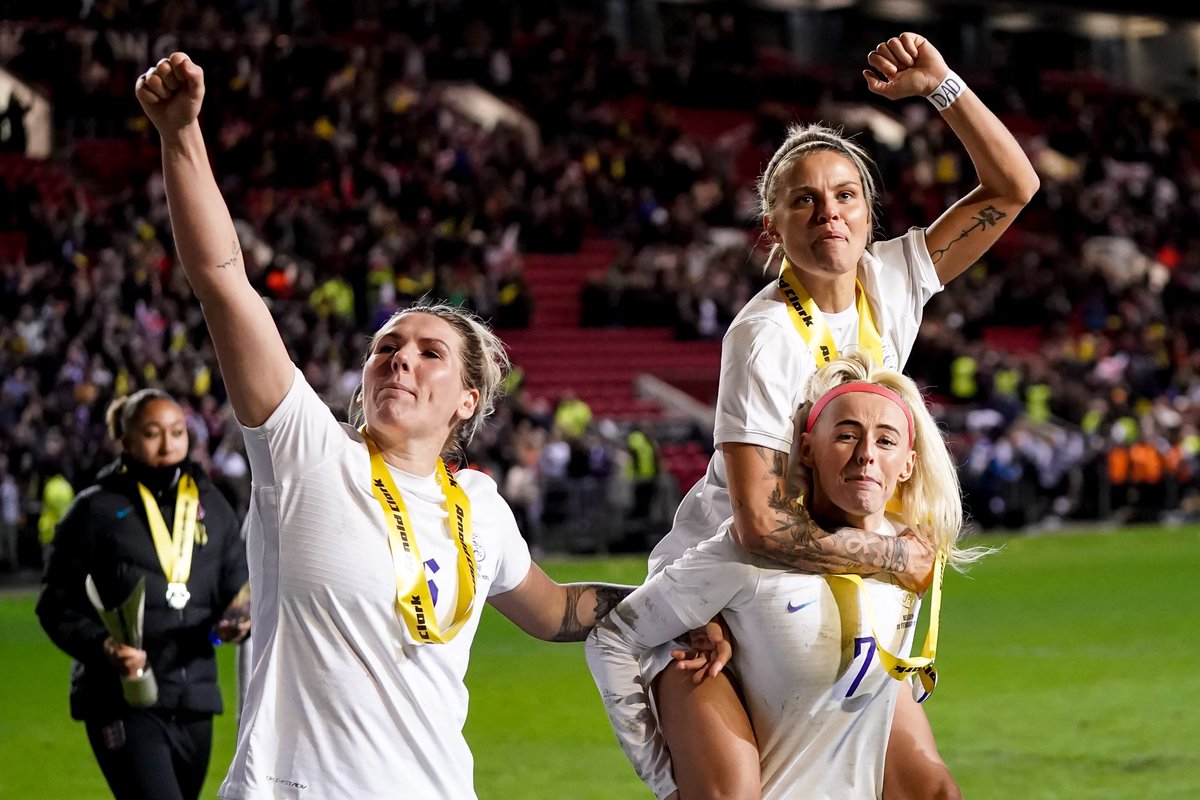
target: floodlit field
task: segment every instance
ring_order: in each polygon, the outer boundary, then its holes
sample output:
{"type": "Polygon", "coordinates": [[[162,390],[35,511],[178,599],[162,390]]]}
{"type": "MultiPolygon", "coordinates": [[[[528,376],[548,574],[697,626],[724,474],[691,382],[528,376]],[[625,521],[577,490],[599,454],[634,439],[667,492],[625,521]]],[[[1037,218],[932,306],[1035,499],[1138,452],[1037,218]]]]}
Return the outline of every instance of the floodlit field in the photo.
{"type": "MultiPolygon", "coordinates": [[[[1185,800],[1200,797],[1200,537],[1200,528],[1146,529],[1007,539],[1005,549],[974,568],[970,577],[948,576],[939,659],[942,683],[928,707],[944,755],[971,800],[995,798],[1185,800]]],[[[584,665],[581,645],[555,645],[530,640],[489,609],[476,643],[469,679],[472,696],[467,734],[477,758],[476,782],[480,798],[648,798],[617,748],[584,665]]],[[[0,597],[0,798],[107,798],[81,726],[67,719],[67,658],[49,645],[32,614],[32,594],[0,597]]],[[[548,561],[547,570],[559,580],[639,581],[644,575],[643,558],[548,561]]],[[[233,720],[218,717],[214,761],[204,797],[213,797],[233,748],[233,720]]],[[[224,652],[224,676],[231,687],[232,653],[224,652]]]]}

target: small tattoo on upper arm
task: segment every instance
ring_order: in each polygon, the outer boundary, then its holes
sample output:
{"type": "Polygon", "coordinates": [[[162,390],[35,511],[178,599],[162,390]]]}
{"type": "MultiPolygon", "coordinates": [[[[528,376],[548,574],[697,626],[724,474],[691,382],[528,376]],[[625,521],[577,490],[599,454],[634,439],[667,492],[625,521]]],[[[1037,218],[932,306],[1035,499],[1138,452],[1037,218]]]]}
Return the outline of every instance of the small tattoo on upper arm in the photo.
{"type": "Polygon", "coordinates": [[[787,469],[787,454],[774,449],[761,446],[754,446],[754,451],[758,456],[767,466],[767,471],[763,476],[764,479],[772,479],[785,476],[787,469]]]}
{"type": "Polygon", "coordinates": [[[239,256],[241,254],[240,245],[236,237],[235,237],[232,244],[232,254],[227,260],[217,265],[217,269],[225,269],[231,267],[236,263],[239,256]]]}
{"type": "Polygon", "coordinates": [[[932,263],[936,264],[955,243],[967,237],[974,231],[996,226],[1000,220],[1005,219],[1008,215],[994,206],[989,205],[972,218],[974,222],[971,226],[961,231],[959,235],[952,240],[944,247],[930,254],[932,263]]]}

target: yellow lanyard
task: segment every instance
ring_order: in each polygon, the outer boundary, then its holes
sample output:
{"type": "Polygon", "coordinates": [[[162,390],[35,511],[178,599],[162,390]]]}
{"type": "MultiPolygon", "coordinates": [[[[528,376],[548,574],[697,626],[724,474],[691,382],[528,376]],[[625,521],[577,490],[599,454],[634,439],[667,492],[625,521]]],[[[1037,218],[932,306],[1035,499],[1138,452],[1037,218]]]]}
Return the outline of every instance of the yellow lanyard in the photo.
{"type": "Polygon", "coordinates": [[[458,589],[456,608],[449,627],[443,632],[438,622],[418,545],[404,501],[393,480],[380,450],[365,430],[360,430],[370,453],[372,477],[372,491],[389,523],[389,545],[394,567],[397,590],[396,607],[416,643],[447,643],[455,637],[469,618],[474,603],[476,586],[476,568],[473,545],[469,499],[457,482],[447,471],[442,460],[438,458],[436,475],[455,526],[459,555],[457,567],[458,589]]]}
{"type": "MultiPolygon", "coordinates": [[[[785,258],[779,277],[778,286],[787,304],[791,320],[798,334],[807,345],[818,367],[825,365],[838,356],[838,349],[823,315],[807,290],[797,278],[790,263],[785,258]]],[[[856,302],[858,318],[858,345],[868,353],[876,363],[883,364],[883,347],[881,335],[874,321],[866,294],[860,282],[856,281],[856,302]]]]}
{"type": "MultiPolygon", "coordinates": [[[[807,290],[795,275],[792,266],[785,257],[777,285],[787,304],[790,318],[798,334],[807,345],[818,369],[829,363],[840,354],[823,315],[807,290]]],[[[883,350],[882,339],[872,315],[866,293],[861,284],[856,279],[856,303],[858,318],[858,345],[865,349],[876,364],[883,364],[883,350]]],[[[887,511],[898,512],[899,502],[894,498],[889,501],[887,511]]]]}
{"type": "Polygon", "coordinates": [[[934,691],[938,677],[935,662],[939,625],[945,554],[940,551],[936,557],[930,596],[930,607],[929,624],[920,657],[898,657],[882,646],[879,639],[869,596],[860,576],[852,574],[834,574],[825,576],[840,604],[841,600],[835,584],[835,578],[845,581],[857,587],[861,605],[881,664],[889,676],[897,680],[903,680],[914,673],[920,681],[923,691],[917,702],[924,702],[934,691]]]}
{"type": "Polygon", "coordinates": [[[168,582],[167,600],[170,607],[180,610],[185,607],[190,597],[186,584],[190,577],[193,549],[198,525],[199,499],[198,486],[192,477],[184,472],[178,481],[172,532],[168,533],[165,521],[153,494],[139,481],[138,489],[146,511],[148,524],[161,567],[168,582]]]}

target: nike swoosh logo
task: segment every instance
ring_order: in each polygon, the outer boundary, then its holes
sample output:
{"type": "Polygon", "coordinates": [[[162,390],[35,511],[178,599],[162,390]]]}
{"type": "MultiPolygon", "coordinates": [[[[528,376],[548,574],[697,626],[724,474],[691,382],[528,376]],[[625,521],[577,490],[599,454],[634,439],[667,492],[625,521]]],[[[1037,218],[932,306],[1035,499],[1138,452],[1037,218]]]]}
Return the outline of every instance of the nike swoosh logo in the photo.
{"type": "Polygon", "coordinates": [[[122,519],[126,517],[132,511],[132,507],[128,507],[117,510],[115,515],[117,519],[122,519]]]}
{"type": "Polygon", "coordinates": [[[814,603],[816,600],[812,600],[805,602],[798,605],[793,605],[790,601],[787,606],[787,610],[790,614],[798,611],[814,603]]]}

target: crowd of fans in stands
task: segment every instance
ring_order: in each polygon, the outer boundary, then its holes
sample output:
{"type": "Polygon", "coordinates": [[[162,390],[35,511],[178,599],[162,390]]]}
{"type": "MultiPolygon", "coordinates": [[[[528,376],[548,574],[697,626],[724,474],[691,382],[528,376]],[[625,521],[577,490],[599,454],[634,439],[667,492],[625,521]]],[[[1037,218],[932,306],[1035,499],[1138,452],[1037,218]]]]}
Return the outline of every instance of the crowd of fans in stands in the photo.
{"type": "MultiPolygon", "coordinates": [[[[619,50],[595,22],[562,15],[459,18],[453,7],[414,1],[389,4],[374,18],[350,17],[354,4],[314,3],[282,26],[244,3],[237,16],[197,4],[96,2],[85,18],[28,20],[17,45],[0,47],[0,64],[50,97],[65,160],[52,161],[38,172],[67,171],[66,189],[53,192],[10,169],[18,156],[0,156],[0,230],[24,234],[24,258],[0,257],[0,524],[35,529],[48,479],[59,474],[78,489],[104,464],[103,410],[112,397],[152,384],[189,401],[194,449],[242,508],[249,488],[240,434],[226,407],[211,348],[174,258],[154,142],[131,97],[134,78],[149,65],[147,47],[184,47],[206,71],[211,155],[236,219],[250,277],[267,299],[309,382],[342,410],[358,382],[362,338],[398,305],[429,293],[472,308],[501,328],[527,325],[532,301],[521,271],[522,252],[570,252],[588,235],[620,239],[627,246],[584,293],[582,325],[668,325],[681,336],[716,338],[762,282],[749,183],[738,164],[763,162],[798,112],[852,128],[862,125],[865,92],[848,81],[804,75],[802,98],[743,96],[746,123],[715,137],[688,131],[665,103],[628,104],[628,97],[687,99],[709,72],[669,69],[619,50]],[[447,81],[468,81],[508,101],[526,117],[495,125],[462,105],[447,81]],[[140,31],[181,30],[165,45],[140,31]]],[[[909,370],[936,398],[958,446],[971,514],[982,524],[1024,525],[1051,516],[1108,516],[1126,507],[1145,517],[1196,502],[1200,387],[1200,290],[1200,150],[1186,106],[1097,87],[991,86],[973,81],[1021,135],[1042,173],[1042,192],[1000,247],[931,304],[909,370]]],[[[639,520],[650,514],[645,444],[597,419],[573,429],[570,414],[525,403],[518,387],[470,457],[495,474],[532,531],[565,512],[556,492],[584,477],[639,520]]],[[[971,166],[941,123],[915,104],[902,110],[903,139],[890,143],[870,124],[861,139],[878,158],[887,195],[881,233],[921,225],[974,178],[971,166]]],[[[754,53],[733,47],[718,62],[754,86],[754,53]]],[[[698,63],[724,18],[701,25],[681,47],[698,63]]]]}

